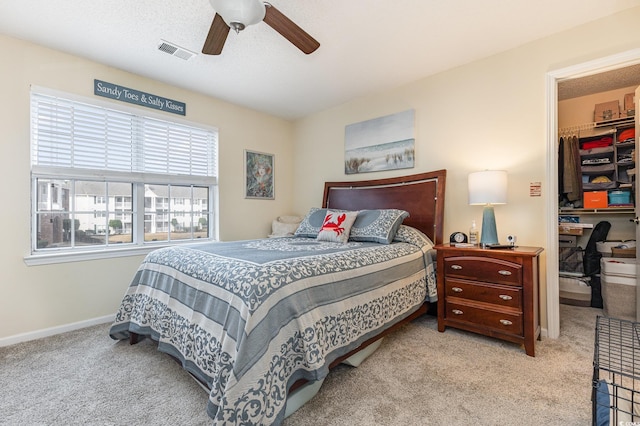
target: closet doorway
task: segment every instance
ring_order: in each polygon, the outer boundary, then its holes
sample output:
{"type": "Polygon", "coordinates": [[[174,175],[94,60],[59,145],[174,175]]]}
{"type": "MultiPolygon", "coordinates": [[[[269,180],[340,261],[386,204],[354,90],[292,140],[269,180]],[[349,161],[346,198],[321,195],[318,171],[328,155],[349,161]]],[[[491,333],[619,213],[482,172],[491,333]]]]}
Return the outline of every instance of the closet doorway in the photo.
{"type": "MultiPolygon", "coordinates": [[[[547,96],[547,195],[546,215],[548,219],[546,229],[547,255],[546,278],[547,324],[546,336],[556,339],[560,333],[560,313],[559,270],[558,217],[559,213],[558,192],[558,166],[559,120],[558,113],[560,100],[572,96],[583,96],[633,86],[640,86],[640,48],[627,52],[548,73],[546,82],[547,96]]],[[[640,227],[636,226],[636,239],[637,241],[640,227]]],[[[638,199],[638,189],[636,188],[636,199],[638,199]]],[[[638,156],[636,152],[636,165],[638,162],[638,156]]],[[[636,96],[636,107],[638,103],[638,96],[636,96]]],[[[637,217],[637,209],[634,216],[637,217]]]]}

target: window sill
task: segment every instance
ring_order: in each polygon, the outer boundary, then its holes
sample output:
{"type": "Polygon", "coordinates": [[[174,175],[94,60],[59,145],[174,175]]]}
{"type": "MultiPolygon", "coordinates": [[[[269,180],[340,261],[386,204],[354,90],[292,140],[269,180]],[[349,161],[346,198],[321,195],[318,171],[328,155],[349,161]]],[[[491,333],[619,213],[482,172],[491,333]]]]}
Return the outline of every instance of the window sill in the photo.
{"type": "Polygon", "coordinates": [[[216,240],[197,241],[189,240],[184,242],[160,243],[151,245],[128,247],[124,248],[95,250],[68,252],[53,252],[32,254],[24,257],[24,261],[27,266],[33,266],[53,264],[83,261],[99,260],[122,257],[145,255],[152,251],[165,247],[186,244],[193,244],[209,242],[213,242],[216,240]]]}

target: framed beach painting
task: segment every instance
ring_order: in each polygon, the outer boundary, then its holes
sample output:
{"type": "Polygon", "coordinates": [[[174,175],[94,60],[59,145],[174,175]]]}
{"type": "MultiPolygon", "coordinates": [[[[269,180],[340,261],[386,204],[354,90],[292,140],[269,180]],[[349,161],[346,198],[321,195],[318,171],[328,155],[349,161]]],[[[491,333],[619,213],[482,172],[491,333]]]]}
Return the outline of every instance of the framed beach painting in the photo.
{"type": "Polygon", "coordinates": [[[345,174],[350,174],[409,168],[414,168],[415,148],[414,126],[415,112],[413,109],[348,125],[345,128],[345,174]]]}
{"type": "Polygon", "coordinates": [[[275,199],[274,186],[274,155],[246,150],[245,151],[245,161],[244,165],[245,185],[245,198],[264,199],[275,199]]]}

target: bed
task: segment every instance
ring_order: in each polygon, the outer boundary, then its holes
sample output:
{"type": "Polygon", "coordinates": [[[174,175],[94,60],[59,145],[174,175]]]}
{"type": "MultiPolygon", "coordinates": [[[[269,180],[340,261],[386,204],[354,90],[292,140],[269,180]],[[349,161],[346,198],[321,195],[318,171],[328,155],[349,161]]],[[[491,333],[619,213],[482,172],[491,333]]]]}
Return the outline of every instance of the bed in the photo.
{"type": "MultiPolygon", "coordinates": [[[[331,368],[344,360],[359,362],[358,355],[369,353],[382,336],[405,322],[425,313],[428,306],[436,297],[434,244],[442,243],[446,170],[375,180],[325,183],[322,208],[312,208],[293,237],[173,246],[156,250],[146,256],[126,292],[110,331],[112,339],[136,342],[148,336],[158,343],[158,349],[172,356],[210,392],[206,411],[216,424],[278,424],[300,403],[294,395],[305,401],[316,392],[331,368]],[[353,218],[346,242],[319,240],[318,221],[331,215],[353,218]]],[[[344,238],[344,233],[336,231],[332,237],[344,238]]]]}

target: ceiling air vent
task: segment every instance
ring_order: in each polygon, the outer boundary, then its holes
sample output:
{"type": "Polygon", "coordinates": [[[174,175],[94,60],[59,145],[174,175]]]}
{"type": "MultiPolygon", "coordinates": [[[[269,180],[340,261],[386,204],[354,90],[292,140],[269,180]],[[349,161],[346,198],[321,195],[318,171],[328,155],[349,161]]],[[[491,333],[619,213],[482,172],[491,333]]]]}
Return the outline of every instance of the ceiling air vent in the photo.
{"type": "Polygon", "coordinates": [[[176,45],[172,43],[162,40],[161,39],[157,49],[164,52],[182,59],[187,60],[191,58],[196,55],[196,53],[183,48],[176,45]]]}

